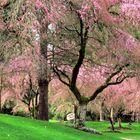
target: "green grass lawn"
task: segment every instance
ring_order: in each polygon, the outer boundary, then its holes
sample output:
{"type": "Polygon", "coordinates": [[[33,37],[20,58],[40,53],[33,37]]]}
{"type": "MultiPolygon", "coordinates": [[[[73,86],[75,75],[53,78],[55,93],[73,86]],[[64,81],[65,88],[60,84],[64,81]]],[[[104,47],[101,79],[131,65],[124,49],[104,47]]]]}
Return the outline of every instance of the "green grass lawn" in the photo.
{"type": "MultiPolygon", "coordinates": [[[[114,133],[106,132],[108,126],[109,126],[108,122],[102,122],[104,123],[98,122],[87,122],[87,126],[95,128],[103,132],[103,135],[96,135],[84,132],[78,131],[78,130],[67,127],[57,122],[46,122],[35,120],[19,117],[17,117],[5,115],[0,114],[0,140],[140,140],[140,124],[136,124],[136,123],[132,125],[132,130],[126,130],[122,131],[119,133],[114,133]]],[[[122,125],[126,125],[128,124],[124,124],[122,125]]]]}

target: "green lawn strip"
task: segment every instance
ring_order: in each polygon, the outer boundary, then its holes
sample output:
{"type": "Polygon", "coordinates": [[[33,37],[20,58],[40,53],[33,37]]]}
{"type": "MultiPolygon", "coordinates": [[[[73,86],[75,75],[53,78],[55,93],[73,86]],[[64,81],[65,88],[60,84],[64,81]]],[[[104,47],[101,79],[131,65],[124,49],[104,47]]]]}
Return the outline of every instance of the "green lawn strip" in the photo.
{"type": "Polygon", "coordinates": [[[134,124],[134,127],[132,124],[132,126],[134,129],[121,132],[122,133],[113,133],[105,132],[110,124],[107,122],[88,122],[86,123],[88,127],[91,127],[103,132],[103,135],[96,135],[85,132],[80,131],[63,125],[58,122],[54,121],[52,122],[48,122],[36,120],[20,117],[11,116],[7,115],[0,114],[0,140],[121,140],[121,138],[132,138],[135,140],[140,140],[140,124],[134,124]]]}
{"type": "Polygon", "coordinates": [[[88,122],[85,124],[89,127],[91,127],[97,129],[97,130],[102,131],[103,135],[105,134],[107,136],[111,136],[117,138],[123,138],[135,140],[140,140],[140,123],[133,123],[131,124],[133,125],[129,126],[128,123],[122,123],[122,126],[125,127],[130,127],[132,129],[130,130],[120,130],[120,133],[116,133],[108,132],[109,129],[107,128],[110,126],[109,122],[88,122]]]}
{"type": "Polygon", "coordinates": [[[94,137],[92,136],[96,137],[97,140],[99,139],[99,140],[101,139],[97,137],[99,136],[94,136],[94,135],[83,132],[81,132],[77,130],[67,127],[64,126],[57,123],[50,123],[39,121],[37,121],[29,119],[17,117],[1,115],[0,118],[0,124],[5,127],[5,129],[6,131],[8,127],[8,129],[7,133],[4,138],[8,136],[8,135],[10,136],[9,140],[19,140],[17,139],[24,140],[29,140],[27,139],[34,140],[54,140],[58,139],[57,140],[61,139],[61,140],[65,139],[70,140],[75,140],[75,137],[77,140],[81,140],[81,138],[85,139],[90,140],[94,137]],[[15,138],[16,137],[18,138],[15,138]]]}

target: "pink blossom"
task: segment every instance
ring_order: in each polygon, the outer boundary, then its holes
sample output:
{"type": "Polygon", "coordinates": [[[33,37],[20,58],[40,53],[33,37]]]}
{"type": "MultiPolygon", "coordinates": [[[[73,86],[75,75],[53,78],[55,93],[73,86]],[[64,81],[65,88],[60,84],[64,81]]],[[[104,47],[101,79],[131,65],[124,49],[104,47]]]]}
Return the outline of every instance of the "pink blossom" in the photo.
{"type": "Polygon", "coordinates": [[[42,9],[40,8],[44,7],[42,2],[40,0],[36,0],[36,1],[35,5],[37,9],[42,9]]]}

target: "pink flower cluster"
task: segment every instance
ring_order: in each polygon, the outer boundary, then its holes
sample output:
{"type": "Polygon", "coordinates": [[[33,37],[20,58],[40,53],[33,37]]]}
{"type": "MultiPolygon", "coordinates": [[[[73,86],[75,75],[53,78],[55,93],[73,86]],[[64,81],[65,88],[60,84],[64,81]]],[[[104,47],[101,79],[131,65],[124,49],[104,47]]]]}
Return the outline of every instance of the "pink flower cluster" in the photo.
{"type": "Polygon", "coordinates": [[[40,9],[44,7],[43,3],[39,0],[36,0],[36,1],[35,5],[37,9],[40,9]]]}
{"type": "Polygon", "coordinates": [[[132,17],[130,18],[135,19],[139,20],[140,18],[140,5],[127,4],[123,4],[121,7],[122,13],[125,13],[123,14],[129,18],[132,17]]]}
{"type": "Polygon", "coordinates": [[[122,0],[121,9],[121,13],[124,17],[130,21],[134,21],[132,22],[137,23],[135,22],[140,23],[140,1],[138,0],[122,0]]]}

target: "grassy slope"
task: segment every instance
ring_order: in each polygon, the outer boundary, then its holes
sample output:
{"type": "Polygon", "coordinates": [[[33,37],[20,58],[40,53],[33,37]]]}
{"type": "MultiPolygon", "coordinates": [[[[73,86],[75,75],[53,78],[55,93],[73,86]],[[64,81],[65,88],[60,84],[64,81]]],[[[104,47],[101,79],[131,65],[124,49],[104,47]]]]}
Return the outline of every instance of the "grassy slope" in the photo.
{"type": "MultiPolygon", "coordinates": [[[[35,120],[18,117],[10,116],[1,114],[0,117],[0,140],[122,140],[119,138],[130,138],[134,140],[140,140],[140,124],[135,124],[133,130],[129,131],[124,131],[121,133],[108,133],[104,132],[103,135],[95,135],[84,132],[79,131],[68,127],[66,127],[58,123],[54,122],[49,122],[49,123],[35,120]]],[[[106,129],[108,127],[108,123],[90,122],[88,122],[88,126],[96,128],[101,131],[106,129]]]]}
{"type": "MultiPolygon", "coordinates": [[[[95,122],[89,123],[88,121],[87,125],[88,127],[92,127],[98,130],[102,131],[104,136],[107,137],[111,136],[118,139],[118,140],[122,139],[135,140],[140,140],[140,123],[133,123],[131,127],[129,126],[131,129],[132,130],[121,130],[120,133],[117,133],[105,132],[109,130],[107,129],[109,125],[109,123],[107,122],[102,122],[104,123],[99,122],[95,122]]],[[[123,123],[123,127],[127,127],[128,129],[128,123],[123,123]]],[[[107,139],[110,140],[112,139],[107,139]]]]}

